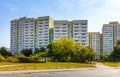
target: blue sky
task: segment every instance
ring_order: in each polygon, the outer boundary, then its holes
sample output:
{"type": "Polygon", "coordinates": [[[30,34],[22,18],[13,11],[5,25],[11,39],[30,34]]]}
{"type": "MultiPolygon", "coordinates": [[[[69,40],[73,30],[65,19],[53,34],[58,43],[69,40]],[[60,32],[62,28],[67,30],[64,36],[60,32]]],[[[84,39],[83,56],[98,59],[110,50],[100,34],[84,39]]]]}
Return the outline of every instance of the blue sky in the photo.
{"type": "Polygon", "coordinates": [[[92,31],[99,32],[97,31],[101,32],[102,26],[103,24],[108,23],[110,22],[108,21],[119,21],[120,19],[120,0],[0,0],[0,46],[3,46],[10,47],[10,20],[17,19],[24,16],[30,17],[34,17],[36,18],[42,16],[48,16],[48,15],[52,17],[53,19],[58,20],[62,19],[65,20],[73,20],[77,19],[82,20],[87,19],[88,21],[88,31],[92,31]]]}

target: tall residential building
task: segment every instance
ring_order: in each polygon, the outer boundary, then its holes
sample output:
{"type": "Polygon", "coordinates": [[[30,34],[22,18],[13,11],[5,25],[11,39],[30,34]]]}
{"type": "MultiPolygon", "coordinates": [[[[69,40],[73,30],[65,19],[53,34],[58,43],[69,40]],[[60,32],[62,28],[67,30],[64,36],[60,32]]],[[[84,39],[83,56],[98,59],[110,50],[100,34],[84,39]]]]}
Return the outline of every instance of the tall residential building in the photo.
{"type": "Polygon", "coordinates": [[[72,34],[73,32],[72,36],[73,34],[73,39],[75,40],[76,44],[84,45],[85,46],[89,46],[89,42],[88,39],[89,41],[88,34],[88,29],[87,22],[89,21],[85,20],[73,20],[73,29],[72,34]]]}
{"type": "Polygon", "coordinates": [[[116,45],[117,38],[117,34],[120,34],[118,33],[117,32],[118,28],[117,30],[118,22],[116,21],[112,22],[109,22],[110,25],[111,23],[114,27],[113,31],[114,29],[114,34],[113,32],[114,36],[113,38],[114,40],[114,45],[116,45]]]}
{"type": "Polygon", "coordinates": [[[117,31],[116,29],[117,34],[117,38],[115,39],[120,40],[120,22],[117,26],[117,31]]]}
{"type": "Polygon", "coordinates": [[[37,21],[36,24],[36,48],[45,47],[49,44],[48,43],[53,41],[53,30],[54,22],[52,18],[48,16],[43,16],[45,17],[39,17],[35,20],[37,21]]]}
{"type": "Polygon", "coordinates": [[[22,17],[24,18],[20,18],[18,21],[18,26],[17,24],[18,28],[17,31],[19,32],[17,33],[18,39],[18,44],[17,42],[18,48],[18,53],[19,53],[24,49],[30,49],[34,50],[35,46],[34,47],[35,41],[35,37],[34,39],[35,35],[35,19],[34,18],[30,18],[22,17]]]}
{"type": "Polygon", "coordinates": [[[89,32],[89,45],[92,49],[93,48],[97,55],[96,54],[96,59],[99,59],[100,57],[100,32],[89,32]]]}
{"type": "Polygon", "coordinates": [[[54,23],[54,40],[58,40],[64,37],[64,38],[68,38],[68,21],[66,20],[55,20],[54,23]]]}
{"type": "Polygon", "coordinates": [[[32,49],[33,52],[35,49],[36,48],[46,47],[48,44],[48,43],[53,41],[58,40],[63,37],[67,38],[71,38],[75,40],[76,44],[80,44],[86,46],[87,46],[89,45],[88,40],[89,40],[88,37],[88,33],[87,20],[75,20],[71,21],[63,20],[55,20],[55,21],[49,16],[42,16],[44,17],[39,17],[35,19],[36,18],[30,18],[24,17],[14,20],[11,21],[11,41],[10,45],[11,47],[11,51],[13,54],[18,53],[18,54],[24,49],[32,49]]]}
{"type": "Polygon", "coordinates": [[[119,38],[120,40],[120,24],[117,22],[111,22],[108,24],[104,24],[103,27],[102,32],[103,30],[103,52],[108,55],[110,55],[110,54],[113,50],[113,48],[116,44],[116,42],[119,38]]]}
{"type": "Polygon", "coordinates": [[[100,34],[100,53],[103,53],[103,34],[100,34]]]}
{"type": "Polygon", "coordinates": [[[63,20],[55,20],[54,23],[54,40],[58,40],[63,37],[68,38],[75,39],[73,40],[77,43],[75,44],[85,45],[83,46],[88,46],[88,39],[89,41],[88,35],[87,20],[75,20],[71,21],[63,20]]]}
{"type": "Polygon", "coordinates": [[[17,18],[16,20],[12,20],[11,23],[11,25],[10,36],[11,34],[10,39],[10,48],[13,54],[17,52],[18,50],[18,44],[17,46],[18,40],[18,23],[17,18]]]}

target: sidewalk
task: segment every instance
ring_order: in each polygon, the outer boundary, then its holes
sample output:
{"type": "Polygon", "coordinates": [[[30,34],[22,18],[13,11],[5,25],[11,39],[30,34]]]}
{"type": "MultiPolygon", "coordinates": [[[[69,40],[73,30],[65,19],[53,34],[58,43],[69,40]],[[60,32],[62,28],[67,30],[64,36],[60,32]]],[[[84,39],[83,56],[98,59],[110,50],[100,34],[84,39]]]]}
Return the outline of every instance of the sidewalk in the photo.
{"type": "Polygon", "coordinates": [[[99,62],[96,62],[95,64],[96,68],[111,68],[113,67],[106,66],[99,62]]]}
{"type": "Polygon", "coordinates": [[[0,74],[8,74],[21,73],[31,73],[38,72],[42,72],[55,71],[71,71],[84,70],[88,70],[97,69],[95,68],[78,68],[74,69],[54,69],[42,70],[25,70],[13,71],[0,71],[0,74]]]}

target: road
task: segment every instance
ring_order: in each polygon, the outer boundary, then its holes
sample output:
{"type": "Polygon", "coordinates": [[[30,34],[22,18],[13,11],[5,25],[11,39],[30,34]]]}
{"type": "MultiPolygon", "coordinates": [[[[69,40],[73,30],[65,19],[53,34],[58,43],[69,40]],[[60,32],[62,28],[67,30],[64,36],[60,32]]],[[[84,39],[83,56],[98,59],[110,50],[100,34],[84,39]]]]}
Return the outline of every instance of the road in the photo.
{"type": "Polygon", "coordinates": [[[52,70],[42,71],[33,71],[29,72],[31,71],[26,72],[28,71],[24,72],[19,71],[17,72],[11,72],[13,73],[10,72],[6,73],[8,72],[1,73],[0,71],[0,77],[120,77],[120,68],[109,68],[105,69],[107,68],[102,69],[96,68],[93,68],[89,69],[80,69],[66,70],[54,70],[50,71],[52,70]]]}

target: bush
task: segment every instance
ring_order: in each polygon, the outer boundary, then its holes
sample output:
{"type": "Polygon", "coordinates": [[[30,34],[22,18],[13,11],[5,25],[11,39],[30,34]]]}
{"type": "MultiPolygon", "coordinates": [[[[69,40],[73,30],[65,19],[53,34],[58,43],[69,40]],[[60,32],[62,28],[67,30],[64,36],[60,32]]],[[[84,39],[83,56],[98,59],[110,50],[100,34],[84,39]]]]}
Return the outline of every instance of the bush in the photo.
{"type": "Polygon", "coordinates": [[[0,62],[1,62],[5,61],[5,59],[0,53],[0,62]]]}
{"type": "Polygon", "coordinates": [[[30,61],[29,57],[27,57],[22,54],[21,53],[18,57],[19,62],[28,63],[30,63],[30,61]]]}
{"type": "Polygon", "coordinates": [[[8,62],[18,62],[18,58],[14,57],[7,57],[6,60],[8,62]]]}
{"type": "Polygon", "coordinates": [[[26,56],[28,56],[32,55],[32,50],[30,49],[25,49],[21,51],[22,54],[26,56]]]}
{"type": "Polygon", "coordinates": [[[40,62],[40,58],[42,58],[38,55],[40,54],[34,54],[36,55],[31,55],[30,58],[30,62],[33,63],[39,63],[40,62]]]}

